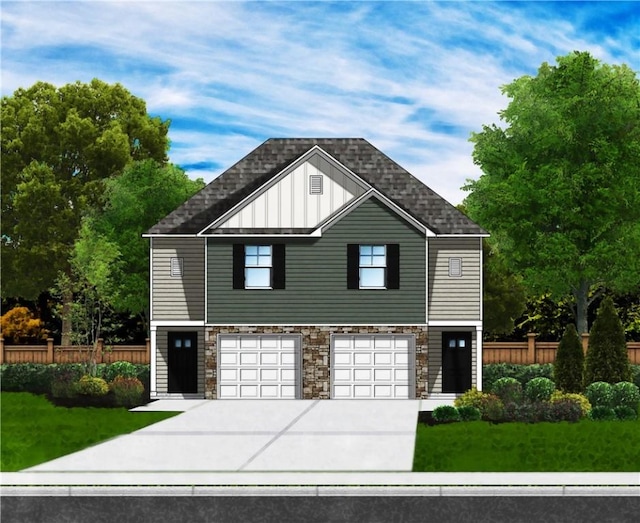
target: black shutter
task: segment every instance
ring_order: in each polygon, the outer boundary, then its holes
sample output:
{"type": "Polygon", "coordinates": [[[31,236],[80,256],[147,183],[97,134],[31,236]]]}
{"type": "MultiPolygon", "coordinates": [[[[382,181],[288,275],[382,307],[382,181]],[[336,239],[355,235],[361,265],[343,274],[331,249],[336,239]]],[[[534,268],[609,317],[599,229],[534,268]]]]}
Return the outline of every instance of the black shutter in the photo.
{"type": "Polygon", "coordinates": [[[359,244],[347,244],[347,289],[359,289],[359,244]]]}
{"type": "Polygon", "coordinates": [[[245,289],[245,253],[244,244],[233,244],[233,289],[245,289]]]}
{"type": "Polygon", "coordinates": [[[285,244],[273,244],[272,249],[272,289],[285,289],[285,244]]]}
{"type": "Polygon", "coordinates": [[[387,289],[399,289],[400,280],[399,259],[399,244],[387,244],[387,272],[386,270],[387,280],[386,285],[387,289]]]}

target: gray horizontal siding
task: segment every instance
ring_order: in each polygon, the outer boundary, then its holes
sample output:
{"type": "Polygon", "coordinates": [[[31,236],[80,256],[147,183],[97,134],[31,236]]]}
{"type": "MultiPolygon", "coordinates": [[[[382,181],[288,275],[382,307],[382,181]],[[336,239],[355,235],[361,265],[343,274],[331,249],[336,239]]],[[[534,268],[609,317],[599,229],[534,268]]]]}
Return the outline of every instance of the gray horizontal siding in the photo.
{"type": "Polygon", "coordinates": [[[421,234],[376,200],[369,200],[338,222],[317,239],[289,239],[286,244],[286,290],[233,290],[232,285],[232,242],[228,239],[209,239],[208,254],[208,323],[215,323],[403,323],[425,323],[425,240],[421,234]],[[400,290],[347,290],[347,247],[348,243],[400,244],[400,290]]]}
{"type": "MultiPolygon", "coordinates": [[[[156,335],[156,394],[166,394],[168,391],[168,332],[193,332],[195,329],[183,328],[158,328],[156,335]]],[[[204,394],[205,375],[204,362],[204,348],[205,342],[204,329],[196,329],[198,334],[198,379],[198,393],[204,394]]]]}
{"type": "Polygon", "coordinates": [[[153,272],[153,289],[152,320],[204,320],[204,296],[205,292],[204,277],[204,240],[195,238],[154,238],[152,242],[153,272]],[[183,258],[183,274],[182,278],[170,276],[170,259],[175,257],[183,258]]]}
{"type": "Polygon", "coordinates": [[[480,238],[430,238],[428,242],[429,266],[429,320],[479,320],[481,308],[480,281],[480,238]],[[462,277],[449,277],[449,258],[462,258],[462,277]]]}

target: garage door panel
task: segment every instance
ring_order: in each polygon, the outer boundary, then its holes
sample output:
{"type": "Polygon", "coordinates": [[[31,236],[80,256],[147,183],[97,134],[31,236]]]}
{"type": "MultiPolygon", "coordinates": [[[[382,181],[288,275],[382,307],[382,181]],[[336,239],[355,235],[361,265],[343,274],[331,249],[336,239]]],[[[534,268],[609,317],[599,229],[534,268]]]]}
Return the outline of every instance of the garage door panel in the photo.
{"type": "Polygon", "coordinates": [[[412,336],[403,335],[395,336],[383,335],[337,335],[332,338],[331,356],[332,398],[409,398],[412,390],[412,336]]]}
{"type": "Polygon", "coordinates": [[[219,340],[219,398],[296,398],[299,388],[300,343],[298,338],[292,335],[280,336],[260,336],[220,335],[219,340]]]}

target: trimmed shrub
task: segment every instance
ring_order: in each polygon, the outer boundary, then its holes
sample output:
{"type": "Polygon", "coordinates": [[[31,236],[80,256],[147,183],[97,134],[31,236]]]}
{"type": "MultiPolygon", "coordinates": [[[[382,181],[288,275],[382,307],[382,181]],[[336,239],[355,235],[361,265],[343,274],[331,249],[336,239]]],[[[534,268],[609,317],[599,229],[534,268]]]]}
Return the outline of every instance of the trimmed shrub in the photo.
{"type": "Polygon", "coordinates": [[[583,417],[581,406],[579,402],[568,398],[564,398],[551,403],[549,409],[549,420],[555,422],[565,421],[570,422],[577,422],[583,417]]]}
{"type": "Polygon", "coordinates": [[[443,405],[435,408],[432,415],[435,420],[442,422],[460,421],[460,417],[456,407],[447,405],[443,405]]]}
{"type": "Polygon", "coordinates": [[[612,386],[612,402],[615,407],[621,407],[625,406],[637,411],[640,401],[640,389],[634,384],[630,382],[618,382],[612,386]]]}
{"type": "Polygon", "coordinates": [[[570,323],[566,329],[557,349],[554,365],[554,380],[557,388],[565,392],[581,393],[583,389],[584,357],[581,340],[574,325],[570,323]]]}
{"type": "Polygon", "coordinates": [[[587,397],[581,394],[566,393],[556,390],[551,394],[550,402],[553,403],[563,400],[571,400],[575,402],[579,405],[581,409],[582,417],[586,417],[591,409],[592,406],[587,397]]]}
{"type": "Polygon", "coordinates": [[[125,361],[117,361],[107,366],[104,372],[104,378],[107,382],[111,382],[118,376],[129,378],[137,378],[138,371],[135,365],[129,362],[125,361]]]}
{"type": "Polygon", "coordinates": [[[539,377],[531,380],[526,384],[524,394],[526,399],[530,402],[544,402],[549,400],[555,388],[554,382],[548,378],[543,377],[539,377]]]}
{"type": "Polygon", "coordinates": [[[630,365],[631,369],[631,380],[634,384],[640,388],[640,365],[630,365]]]}
{"type": "Polygon", "coordinates": [[[454,405],[459,408],[464,406],[467,407],[474,407],[480,409],[483,400],[487,395],[487,393],[477,390],[476,387],[471,387],[473,388],[467,391],[461,396],[457,397],[454,401],[454,405]]]}
{"type": "Polygon", "coordinates": [[[516,417],[516,421],[531,423],[535,423],[545,421],[551,421],[551,404],[545,401],[537,401],[535,402],[528,402],[518,406],[516,417]]]}
{"type": "Polygon", "coordinates": [[[50,392],[54,398],[71,398],[77,395],[77,383],[83,375],[83,366],[80,364],[64,364],[53,366],[52,375],[53,375],[50,392]]]}
{"type": "Polygon", "coordinates": [[[504,420],[504,405],[498,396],[491,394],[487,394],[482,399],[480,403],[479,409],[481,413],[481,418],[482,420],[495,422],[504,420]]]}
{"type": "Polygon", "coordinates": [[[113,392],[117,404],[128,408],[142,404],[144,388],[140,380],[134,377],[117,376],[110,384],[110,388],[113,392]]]}
{"type": "Polygon", "coordinates": [[[609,407],[605,406],[596,406],[589,412],[589,418],[595,421],[612,421],[617,419],[616,415],[613,409],[609,407]]]}
{"type": "Polygon", "coordinates": [[[505,377],[499,379],[494,382],[491,392],[499,397],[505,405],[508,403],[519,403],[522,399],[522,386],[517,379],[509,377],[505,377]]]}
{"type": "Polygon", "coordinates": [[[585,395],[594,408],[597,407],[613,407],[613,388],[608,382],[594,382],[587,386],[585,391],[585,395]]]}
{"type": "Polygon", "coordinates": [[[621,421],[632,421],[637,419],[637,414],[636,410],[628,406],[618,406],[613,409],[615,414],[616,418],[621,421]]]}
{"type": "Polygon", "coordinates": [[[499,378],[509,377],[514,378],[519,381],[524,388],[530,380],[539,377],[553,378],[553,364],[520,364],[499,363],[495,364],[488,364],[483,366],[483,390],[492,390],[493,385],[499,378]]]}
{"type": "Polygon", "coordinates": [[[471,406],[461,406],[456,408],[457,410],[461,421],[476,421],[481,419],[481,413],[479,409],[475,407],[471,406]]]}
{"type": "Polygon", "coordinates": [[[77,394],[97,397],[106,395],[109,391],[109,387],[105,380],[101,378],[94,377],[87,375],[83,375],[75,386],[77,394]]]}
{"type": "Polygon", "coordinates": [[[18,364],[7,364],[1,366],[0,383],[2,391],[23,392],[30,392],[36,394],[43,394],[49,392],[52,382],[54,366],[45,364],[24,363],[18,364]]]}
{"type": "Polygon", "coordinates": [[[585,383],[590,384],[598,381],[613,383],[631,380],[631,372],[626,345],[624,329],[615,309],[613,301],[610,297],[606,297],[602,302],[598,310],[597,317],[590,332],[585,369],[585,383]]]}
{"type": "Polygon", "coordinates": [[[513,422],[518,421],[518,412],[520,405],[513,402],[508,403],[504,404],[504,412],[503,417],[504,421],[513,422]]]}

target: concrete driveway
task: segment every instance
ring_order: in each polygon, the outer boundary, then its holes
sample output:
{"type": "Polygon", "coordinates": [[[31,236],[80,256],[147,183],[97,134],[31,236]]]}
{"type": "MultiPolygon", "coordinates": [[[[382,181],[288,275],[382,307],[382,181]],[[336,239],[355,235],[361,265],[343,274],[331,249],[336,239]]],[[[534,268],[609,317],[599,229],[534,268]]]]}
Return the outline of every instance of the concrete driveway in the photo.
{"type": "Polygon", "coordinates": [[[134,432],[31,468],[25,471],[70,472],[180,472],[323,471],[362,471],[409,472],[412,468],[419,400],[159,400],[137,410],[185,410],[182,414],[134,432]]]}

